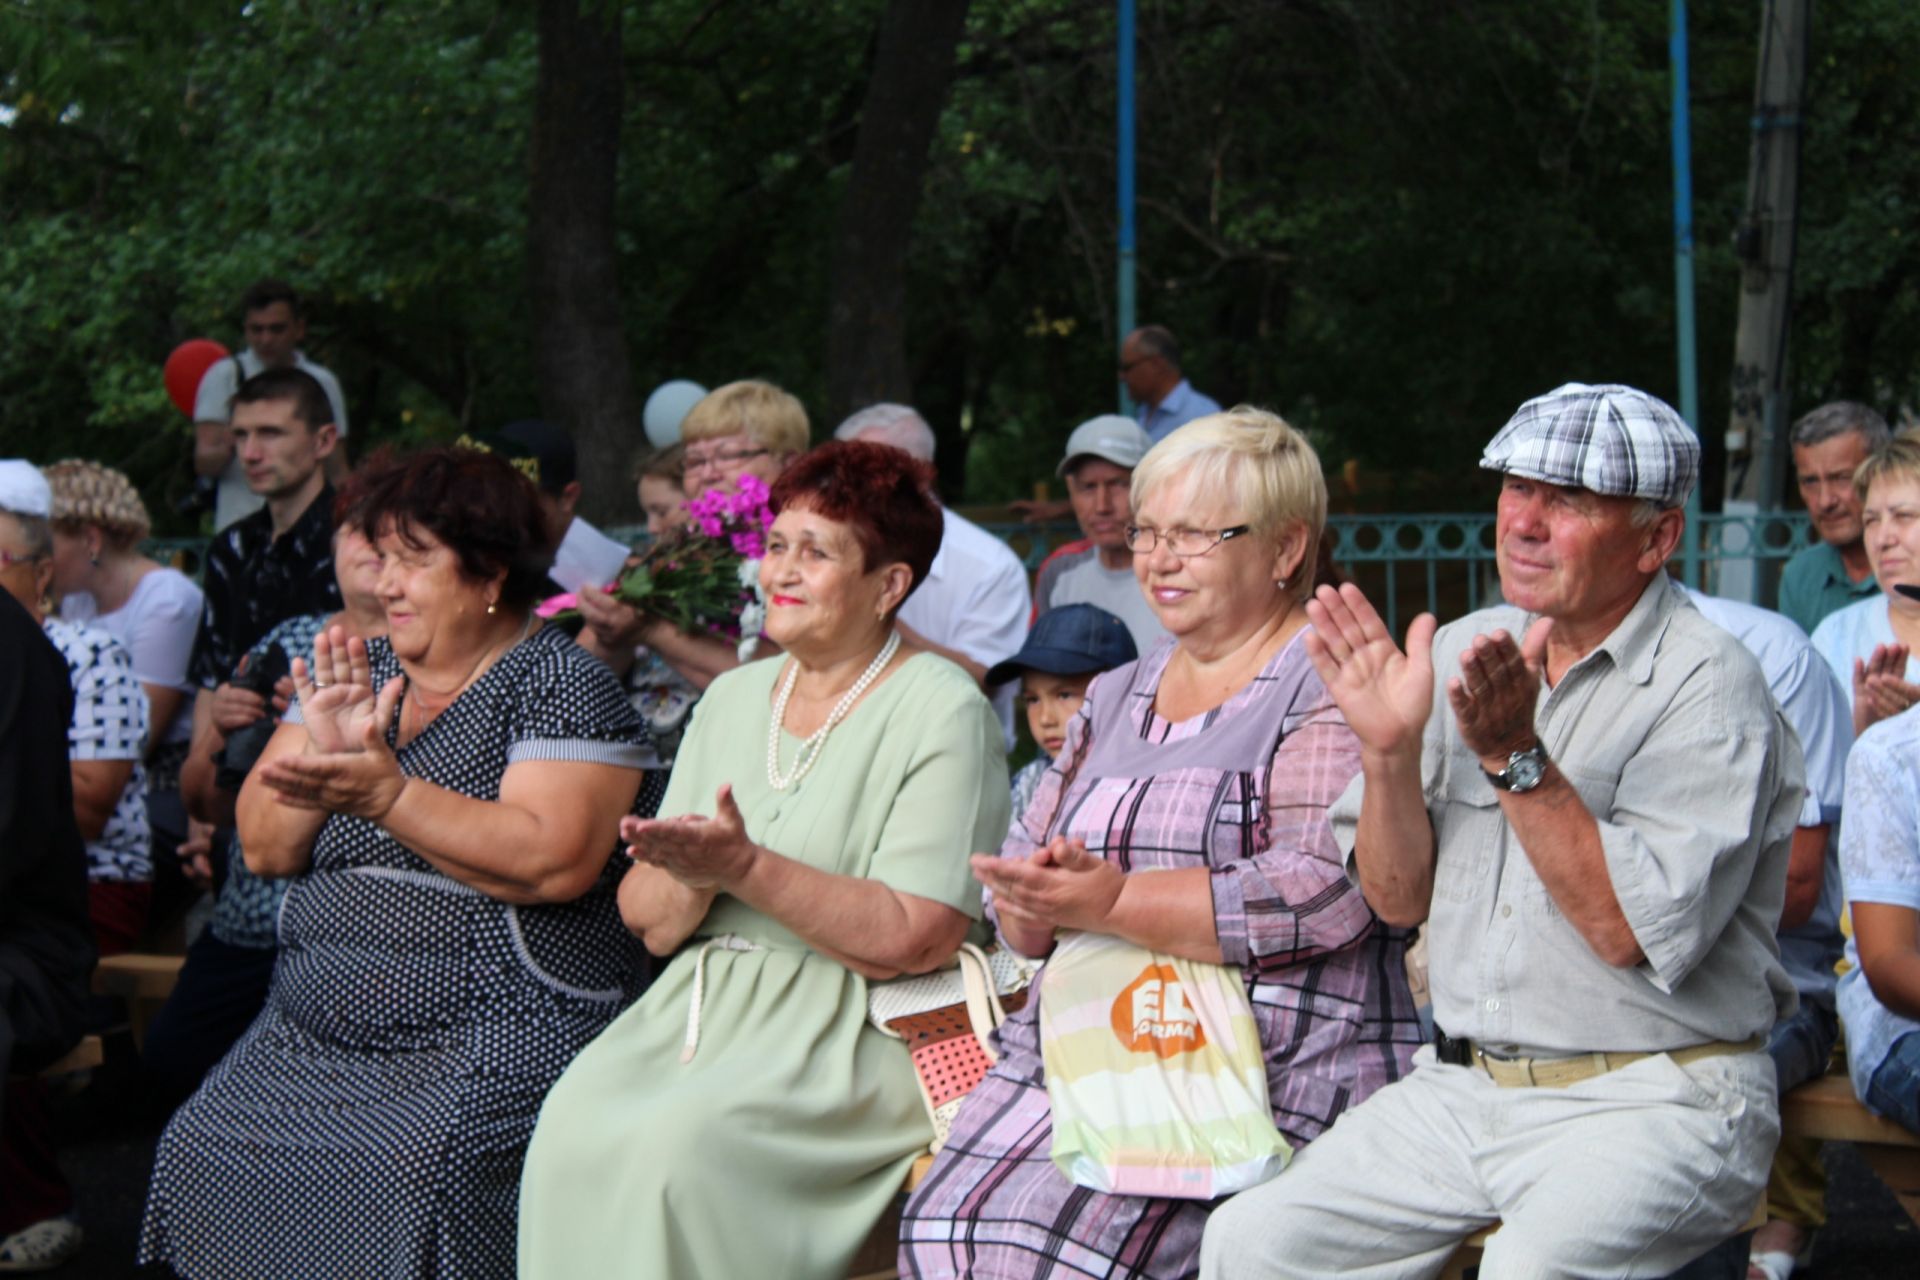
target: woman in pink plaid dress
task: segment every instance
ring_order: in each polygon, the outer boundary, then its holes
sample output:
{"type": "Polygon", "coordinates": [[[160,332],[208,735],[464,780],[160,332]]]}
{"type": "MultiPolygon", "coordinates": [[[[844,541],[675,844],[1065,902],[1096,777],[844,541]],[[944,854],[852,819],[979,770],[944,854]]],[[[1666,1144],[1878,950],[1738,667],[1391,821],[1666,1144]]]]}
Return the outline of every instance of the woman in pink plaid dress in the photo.
{"type": "MultiPolygon", "coordinates": [[[[1359,772],[1359,748],[1299,643],[1326,506],[1324,480],[1311,446],[1276,416],[1242,408],[1189,424],[1154,448],[1133,474],[1134,572],[1171,638],[1139,661],[1097,678],[1060,754],[997,856],[974,859],[1003,943],[1034,957],[1049,953],[1058,927],[1110,934],[1165,953],[1239,967],[1262,1035],[1275,1126],[1297,1148],[1324,1131],[1342,1111],[1403,1074],[1422,1035],[1404,974],[1405,933],[1379,923],[1347,876],[1325,810],[1359,772]]],[[[1110,1195],[1071,1184],[1050,1160],[1052,1129],[1040,1043],[1036,1000],[1001,1028],[999,1062],[963,1105],[948,1142],[905,1209],[900,1257],[903,1276],[1037,1277],[1178,1277],[1195,1275],[1209,1202],[1110,1195]]]]}

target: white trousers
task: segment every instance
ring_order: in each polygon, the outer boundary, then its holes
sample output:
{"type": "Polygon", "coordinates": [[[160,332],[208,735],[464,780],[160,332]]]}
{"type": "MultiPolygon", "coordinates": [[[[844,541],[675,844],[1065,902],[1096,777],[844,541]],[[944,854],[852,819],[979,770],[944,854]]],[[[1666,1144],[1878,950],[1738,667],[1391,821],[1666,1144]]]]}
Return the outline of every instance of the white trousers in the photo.
{"type": "Polygon", "coordinates": [[[1539,1280],[1543,1277],[1660,1277],[1744,1227],[1764,1189],[1779,1130],[1774,1068],[1765,1052],[1706,1058],[1681,1067],[1663,1054],[1564,1088],[1501,1088],[1476,1069],[1434,1063],[1430,1045],[1416,1054],[1414,1073],[1345,1114],[1274,1180],[1227,1201],[1208,1221],[1202,1255],[1202,1280],[1350,1277],[1374,1280],[1437,1276],[1461,1239],[1497,1219],[1502,1225],[1485,1250],[1481,1280],[1539,1280]]]}

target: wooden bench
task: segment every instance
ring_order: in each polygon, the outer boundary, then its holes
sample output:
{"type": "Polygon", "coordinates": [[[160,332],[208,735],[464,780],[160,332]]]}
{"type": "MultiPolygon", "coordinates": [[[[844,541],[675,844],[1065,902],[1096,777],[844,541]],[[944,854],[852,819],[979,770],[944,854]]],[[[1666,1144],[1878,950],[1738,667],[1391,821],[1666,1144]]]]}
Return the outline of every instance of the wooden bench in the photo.
{"type": "Polygon", "coordinates": [[[1920,1227],[1920,1137],[1868,1111],[1859,1101],[1843,1068],[1788,1092],[1780,1102],[1783,1135],[1854,1144],[1872,1170],[1893,1193],[1908,1216],[1920,1227]]]}
{"type": "Polygon", "coordinates": [[[173,990],[184,963],[184,956],[128,952],[104,957],[99,960],[92,982],[94,993],[121,998],[126,1001],[130,1026],[136,1047],[143,1044],[147,1027],[173,990]]]}
{"type": "Polygon", "coordinates": [[[90,1035],[82,1038],[63,1056],[31,1075],[26,1073],[10,1074],[8,1080],[39,1080],[56,1090],[69,1089],[76,1091],[86,1085],[85,1074],[102,1065],[104,1061],[104,1045],[100,1036],[90,1035]]]}

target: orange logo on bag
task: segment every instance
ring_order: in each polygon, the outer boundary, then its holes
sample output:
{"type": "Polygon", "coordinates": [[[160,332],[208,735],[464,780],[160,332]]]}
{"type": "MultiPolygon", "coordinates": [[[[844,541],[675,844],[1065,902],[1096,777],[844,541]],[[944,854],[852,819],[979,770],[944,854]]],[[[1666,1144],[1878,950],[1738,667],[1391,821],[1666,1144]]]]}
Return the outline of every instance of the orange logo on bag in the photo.
{"type": "Polygon", "coordinates": [[[1110,1023],[1121,1044],[1130,1052],[1151,1052],[1163,1059],[1201,1048],[1207,1043],[1205,1033],[1188,1002],[1177,971],[1169,965],[1150,965],[1120,993],[1111,1008],[1110,1023]]]}

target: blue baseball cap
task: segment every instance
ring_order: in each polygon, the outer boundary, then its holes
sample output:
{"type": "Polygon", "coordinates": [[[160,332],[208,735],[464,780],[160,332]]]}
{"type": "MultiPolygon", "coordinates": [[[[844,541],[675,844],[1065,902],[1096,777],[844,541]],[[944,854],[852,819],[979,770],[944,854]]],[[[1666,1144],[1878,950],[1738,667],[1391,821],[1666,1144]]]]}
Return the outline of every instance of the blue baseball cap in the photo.
{"type": "Polygon", "coordinates": [[[1138,656],[1136,645],[1125,623],[1111,612],[1086,604],[1069,604],[1046,611],[1035,622],[1018,654],[991,667],[986,678],[989,685],[1005,684],[1029,670],[1056,675],[1074,675],[1103,672],[1135,660],[1138,656]]]}

